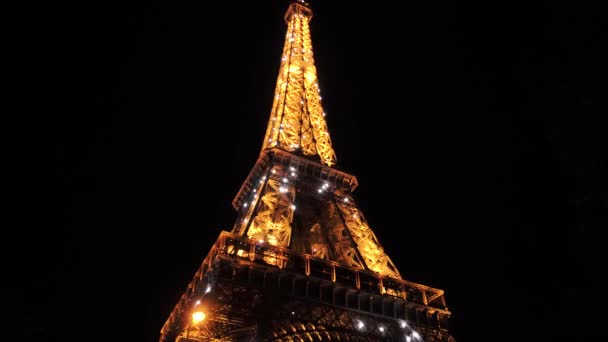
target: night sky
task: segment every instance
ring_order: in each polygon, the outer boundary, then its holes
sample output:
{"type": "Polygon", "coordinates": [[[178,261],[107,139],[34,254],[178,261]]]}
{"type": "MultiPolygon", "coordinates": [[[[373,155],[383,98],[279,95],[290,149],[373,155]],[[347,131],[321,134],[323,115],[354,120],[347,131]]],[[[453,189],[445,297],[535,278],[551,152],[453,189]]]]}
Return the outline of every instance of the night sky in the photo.
{"type": "MultiPolygon", "coordinates": [[[[356,2],[320,0],[313,3],[312,38],[323,102],[340,169],[357,176],[360,184],[354,197],[385,249],[406,279],[444,289],[457,341],[558,340],[589,341],[603,320],[596,312],[606,297],[600,278],[607,269],[600,256],[608,206],[607,128],[600,116],[606,116],[606,37],[601,10],[582,6],[483,1],[468,2],[382,1],[356,2]]],[[[230,230],[236,215],[230,204],[257,158],[270,112],[286,27],[283,20],[288,0],[232,1],[183,5],[150,1],[138,4],[85,4],[55,7],[38,27],[27,64],[36,66],[34,87],[41,97],[27,96],[36,108],[44,134],[29,145],[52,157],[30,172],[36,188],[28,198],[34,205],[24,221],[35,220],[34,228],[18,229],[27,240],[26,256],[10,264],[20,280],[7,298],[11,314],[21,320],[15,331],[26,340],[77,339],[115,341],[156,341],[163,323],[221,230],[230,230]]]]}

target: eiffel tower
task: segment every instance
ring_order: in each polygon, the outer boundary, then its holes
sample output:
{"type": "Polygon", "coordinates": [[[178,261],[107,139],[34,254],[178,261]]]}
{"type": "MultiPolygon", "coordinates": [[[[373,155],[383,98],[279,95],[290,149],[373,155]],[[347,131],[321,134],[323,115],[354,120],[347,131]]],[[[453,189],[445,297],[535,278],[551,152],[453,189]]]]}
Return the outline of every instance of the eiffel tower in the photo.
{"type": "Polygon", "coordinates": [[[313,54],[309,24],[313,14],[308,2],[298,0],[291,3],[285,15],[287,30],[270,118],[260,155],[232,203],[238,214],[232,232],[222,231],[161,330],[160,342],[222,341],[454,341],[447,328],[450,313],[445,305],[444,291],[404,280],[395,265],[385,252],[351,195],[358,185],[356,177],[335,168],[336,158],[324,116],[313,54]]]}

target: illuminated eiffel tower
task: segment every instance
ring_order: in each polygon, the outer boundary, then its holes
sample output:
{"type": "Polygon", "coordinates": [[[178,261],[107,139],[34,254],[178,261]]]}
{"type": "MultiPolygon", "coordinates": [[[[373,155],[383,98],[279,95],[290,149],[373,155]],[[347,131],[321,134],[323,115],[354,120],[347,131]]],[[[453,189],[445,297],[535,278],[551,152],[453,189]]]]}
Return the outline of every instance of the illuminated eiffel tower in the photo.
{"type": "Polygon", "coordinates": [[[160,341],[406,341],[454,341],[446,328],[450,313],[447,309],[443,291],[404,280],[394,264],[385,252],[352,197],[358,181],[355,177],[332,167],[336,161],[323,111],[313,56],[309,24],[313,14],[308,3],[300,0],[292,2],[286,13],[287,33],[269,122],[260,156],[232,203],[239,215],[231,232],[222,231],[161,330],[160,341]]]}

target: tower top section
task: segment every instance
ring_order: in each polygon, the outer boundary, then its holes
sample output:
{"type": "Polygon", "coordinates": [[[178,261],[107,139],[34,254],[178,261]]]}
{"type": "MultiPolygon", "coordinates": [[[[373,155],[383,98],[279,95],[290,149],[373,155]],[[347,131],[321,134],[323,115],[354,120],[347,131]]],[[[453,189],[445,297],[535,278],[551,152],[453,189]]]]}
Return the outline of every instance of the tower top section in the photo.
{"type": "Polygon", "coordinates": [[[276,148],[312,159],[330,167],[336,164],[336,156],[332,146],[321,101],[321,96],[314,59],[309,23],[313,14],[308,2],[301,0],[296,0],[291,3],[284,17],[287,25],[287,30],[275,92],[269,121],[261,152],[269,149],[276,148]]]}
{"type": "Polygon", "coordinates": [[[293,0],[284,17],[286,24],[289,25],[296,8],[300,7],[299,8],[301,12],[307,13],[308,17],[309,17],[309,21],[311,20],[313,15],[312,11],[310,7],[310,3],[306,1],[302,0],[293,0]]]}

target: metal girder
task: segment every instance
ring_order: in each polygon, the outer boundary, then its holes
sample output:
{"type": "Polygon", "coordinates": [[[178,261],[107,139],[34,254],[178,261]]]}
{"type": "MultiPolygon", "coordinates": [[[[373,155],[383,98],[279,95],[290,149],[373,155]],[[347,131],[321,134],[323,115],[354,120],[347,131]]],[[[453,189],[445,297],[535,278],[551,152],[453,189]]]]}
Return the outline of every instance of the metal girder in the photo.
{"type": "Polygon", "coordinates": [[[272,245],[283,246],[288,246],[290,242],[291,232],[291,224],[295,207],[294,202],[296,188],[286,175],[282,167],[276,166],[271,169],[271,174],[265,182],[265,184],[258,193],[254,195],[254,200],[251,205],[256,207],[251,212],[251,216],[243,219],[244,223],[250,221],[250,225],[246,232],[247,236],[257,241],[262,241],[267,242],[272,245]]]}
{"type": "Polygon", "coordinates": [[[336,201],[337,206],[341,213],[347,227],[368,269],[378,273],[384,276],[388,276],[401,279],[401,275],[389,257],[384,251],[375,235],[367,223],[362,214],[355,205],[354,200],[349,197],[345,197],[340,201],[336,201]]]}
{"type": "Polygon", "coordinates": [[[329,214],[327,223],[330,228],[328,232],[329,245],[335,252],[335,261],[348,266],[358,269],[363,270],[365,269],[365,265],[355,243],[352,238],[344,222],[334,201],[330,201],[328,204],[328,210],[329,214]]]}

